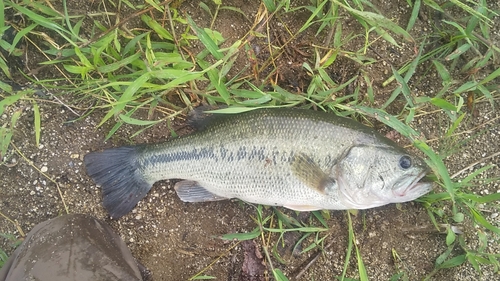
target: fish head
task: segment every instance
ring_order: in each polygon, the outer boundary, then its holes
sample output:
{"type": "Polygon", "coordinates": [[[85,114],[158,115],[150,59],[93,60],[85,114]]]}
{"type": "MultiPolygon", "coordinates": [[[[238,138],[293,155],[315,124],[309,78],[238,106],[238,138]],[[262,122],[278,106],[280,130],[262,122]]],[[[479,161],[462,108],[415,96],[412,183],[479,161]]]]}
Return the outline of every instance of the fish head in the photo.
{"type": "Polygon", "coordinates": [[[429,169],[423,160],[418,157],[409,154],[404,150],[397,146],[381,145],[357,145],[350,148],[334,168],[333,172],[338,181],[340,195],[340,199],[347,208],[358,209],[364,209],[381,206],[391,203],[395,203],[411,201],[429,192],[432,188],[432,183],[419,181],[428,173],[429,169]]]}

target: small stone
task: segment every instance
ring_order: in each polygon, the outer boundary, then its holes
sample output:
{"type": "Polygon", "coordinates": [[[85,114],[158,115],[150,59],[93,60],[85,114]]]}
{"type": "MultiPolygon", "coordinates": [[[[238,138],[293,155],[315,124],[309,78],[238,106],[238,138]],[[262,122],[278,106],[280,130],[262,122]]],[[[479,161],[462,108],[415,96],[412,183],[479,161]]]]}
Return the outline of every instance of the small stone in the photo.
{"type": "Polygon", "coordinates": [[[76,154],[72,154],[71,153],[70,158],[75,159],[79,158],[79,154],[78,154],[74,153],[76,154]]]}
{"type": "Polygon", "coordinates": [[[44,166],[39,170],[43,173],[44,173],[48,171],[48,168],[45,166],[44,166]]]}

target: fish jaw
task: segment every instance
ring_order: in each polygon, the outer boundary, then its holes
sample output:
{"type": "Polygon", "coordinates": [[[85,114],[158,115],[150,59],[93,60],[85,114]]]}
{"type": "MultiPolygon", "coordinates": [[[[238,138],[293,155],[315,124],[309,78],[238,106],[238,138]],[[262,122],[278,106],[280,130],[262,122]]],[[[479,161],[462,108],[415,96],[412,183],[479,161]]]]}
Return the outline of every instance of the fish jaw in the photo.
{"type": "Polygon", "coordinates": [[[427,171],[423,171],[417,176],[414,179],[406,188],[400,188],[393,190],[394,200],[392,203],[397,203],[409,201],[416,199],[426,194],[432,190],[432,183],[428,182],[421,182],[422,178],[427,174],[427,171]]]}
{"type": "Polygon", "coordinates": [[[348,209],[366,209],[378,207],[392,203],[401,203],[411,201],[424,195],[432,190],[432,183],[428,182],[423,182],[419,181],[427,174],[427,171],[423,171],[412,179],[411,183],[404,185],[405,181],[399,184],[407,187],[404,187],[393,189],[392,192],[386,192],[380,193],[370,189],[370,187],[366,187],[361,188],[349,186],[347,182],[343,177],[339,177],[339,186],[341,186],[339,196],[341,203],[348,209]]]}

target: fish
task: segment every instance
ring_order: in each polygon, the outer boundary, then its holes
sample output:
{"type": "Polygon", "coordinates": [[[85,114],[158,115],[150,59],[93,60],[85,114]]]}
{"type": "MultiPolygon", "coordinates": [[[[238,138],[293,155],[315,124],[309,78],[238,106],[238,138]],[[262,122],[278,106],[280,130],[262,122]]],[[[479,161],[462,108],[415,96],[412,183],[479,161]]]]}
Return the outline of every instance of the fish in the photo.
{"type": "Polygon", "coordinates": [[[205,202],[236,198],[250,203],[283,207],[299,211],[365,209],[377,207],[388,204],[411,201],[424,195],[432,189],[432,183],[422,180],[430,169],[421,158],[411,154],[373,129],[354,120],[330,113],[311,110],[284,108],[266,108],[235,114],[214,114],[204,120],[200,130],[188,135],[170,139],[162,143],[117,147],[88,153],[84,157],[84,164],[87,174],[102,188],[103,204],[111,218],[118,219],[131,211],[147,194],[155,182],[168,179],[180,179],[173,187],[181,201],[188,202],[205,202]]]}

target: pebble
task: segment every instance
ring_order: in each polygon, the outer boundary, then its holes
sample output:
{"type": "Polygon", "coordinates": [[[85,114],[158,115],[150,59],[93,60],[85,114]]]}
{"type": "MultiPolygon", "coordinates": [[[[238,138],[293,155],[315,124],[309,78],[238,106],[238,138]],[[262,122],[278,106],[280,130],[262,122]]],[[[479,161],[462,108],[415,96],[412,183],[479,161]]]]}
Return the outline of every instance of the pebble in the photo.
{"type": "Polygon", "coordinates": [[[45,166],[44,166],[39,170],[43,173],[44,173],[48,171],[48,168],[45,166]]]}

